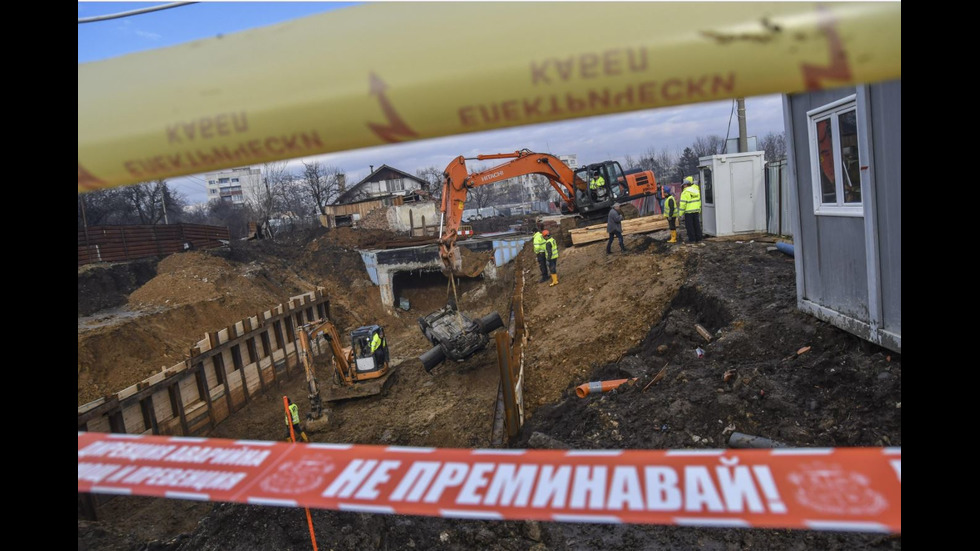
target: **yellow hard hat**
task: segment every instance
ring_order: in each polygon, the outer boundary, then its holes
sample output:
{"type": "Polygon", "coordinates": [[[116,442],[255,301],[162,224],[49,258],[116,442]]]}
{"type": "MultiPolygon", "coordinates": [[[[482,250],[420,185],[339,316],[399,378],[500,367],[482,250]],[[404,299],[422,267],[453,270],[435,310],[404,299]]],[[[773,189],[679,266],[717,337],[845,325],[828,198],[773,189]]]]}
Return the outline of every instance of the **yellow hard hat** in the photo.
{"type": "Polygon", "coordinates": [[[694,182],[694,181],[692,176],[688,176],[683,179],[684,183],[689,184],[693,184],[694,182]]]}

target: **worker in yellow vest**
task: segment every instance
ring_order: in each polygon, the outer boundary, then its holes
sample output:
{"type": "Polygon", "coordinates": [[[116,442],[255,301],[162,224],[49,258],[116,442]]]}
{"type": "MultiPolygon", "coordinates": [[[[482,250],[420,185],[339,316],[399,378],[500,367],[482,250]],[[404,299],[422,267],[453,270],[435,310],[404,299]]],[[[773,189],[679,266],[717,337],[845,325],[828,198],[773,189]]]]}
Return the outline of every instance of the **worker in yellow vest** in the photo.
{"type": "Polygon", "coordinates": [[[545,239],[543,235],[543,224],[539,222],[537,225],[537,231],[533,237],[533,251],[538,261],[541,277],[539,282],[544,282],[548,280],[548,270],[545,252],[545,239]]]}
{"type": "Polygon", "coordinates": [[[375,357],[376,366],[381,367],[385,362],[385,344],[379,333],[380,332],[375,332],[369,345],[369,352],[375,357]]]}
{"type": "Polygon", "coordinates": [[[292,440],[293,435],[305,442],[310,442],[306,434],[300,429],[300,418],[298,408],[287,396],[289,414],[285,418],[287,429],[286,440],[292,440]],[[293,430],[291,434],[289,430],[290,426],[291,426],[293,430]]]}
{"type": "Polygon", "coordinates": [[[677,203],[670,188],[662,185],[663,207],[663,211],[664,215],[668,221],[670,233],[669,243],[677,243],[677,238],[676,225],[679,214],[677,203]]]}
{"type": "Polygon", "coordinates": [[[680,201],[679,214],[684,217],[685,224],[687,232],[687,243],[692,244],[700,242],[703,239],[701,225],[701,198],[699,186],[694,181],[693,177],[688,176],[684,178],[684,188],[681,194],[680,201]]]}
{"type": "Polygon", "coordinates": [[[593,201],[599,200],[599,197],[603,196],[606,192],[605,187],[606,183],[600,172],[596,170],[590,179],[589,186],[593,201]]]}
{"type": "Polygon", "coordinates": [[[558,279],[556,266],[558,257],[558,250],[557,243],[554,237],[550,236],[550,232],[548,230],[544,230],[542,234],[545,239],[545,256],[546,256],[550,272],[551,280],[550,286],[554,286],[558,284],[558,279]]]}

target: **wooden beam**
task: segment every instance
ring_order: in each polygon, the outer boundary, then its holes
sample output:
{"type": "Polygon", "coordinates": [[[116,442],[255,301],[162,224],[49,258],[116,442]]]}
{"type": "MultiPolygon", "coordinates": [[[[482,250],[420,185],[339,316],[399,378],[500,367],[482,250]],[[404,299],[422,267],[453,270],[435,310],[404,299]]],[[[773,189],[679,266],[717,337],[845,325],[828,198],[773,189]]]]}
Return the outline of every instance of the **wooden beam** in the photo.
{"type": "MultiPolygon", "coordinates": [[[[623,235],[632,235],[667,229],[669,225],[667,220],[660,216],[649,216],[622,221],[623,235]]],[[[589,227],[572,230],[569,231],[573,244],[577,245],[605,240],[608,239],[607,224],[598,224],[589,227]]]]}
{"type": "Polygon", "coordinates": [[[224,365],[223,356],[219,354],[213,357],[214,361],[214,367],[216,372],[216,376],[223,385],[229,415],[235,411],[234,404],[231,396],[230,387],[228,383],[228,375],[224,365]]]}
{"type": "Polygon", "coordinates": [[[189,430],[184,410],[182,398],[179,384],[173,385],[168,389],[171,395],[172,404],[175,406],[176,412],[180,421],[183,436],[189,436],[189,430]]]}
{"type": "Polygon", "coordinates": [[[153,395],[151,394],[139,402],[144,416],[150,426],[149,427],[153,435],[159,435],[160,433],[153,402],[153,395]]]}
{"type": "Polygon", "coordinates": [[[200,395],[204,397],[207,405],[209,418],[212,428],[216,425],[210,392],[210,389],[208,388],[206,374],[203,369],[203,363],[195,375],[199,393],[200,395]]]}
{"type": "Polygon", "coordinates": [[[234,365],[234,370],[238,372],[240,376],[245,400],[245,403],[248,403],[250,399],[250,395],[246,379],[244,373],[244,365],[242,361],[240,346],[236,345],[231,347],[231,352],[234,365]]]}

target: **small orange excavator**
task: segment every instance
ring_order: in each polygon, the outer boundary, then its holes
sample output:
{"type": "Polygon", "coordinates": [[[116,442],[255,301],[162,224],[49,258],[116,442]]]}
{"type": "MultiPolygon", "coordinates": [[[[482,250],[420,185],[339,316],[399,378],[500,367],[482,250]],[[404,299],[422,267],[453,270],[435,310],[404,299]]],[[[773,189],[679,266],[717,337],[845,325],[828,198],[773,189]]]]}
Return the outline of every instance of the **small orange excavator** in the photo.
{"type": "Polygon", "coordinates": [[[301,358],[305,368],[308,385],[310,404],[309,419],[319,419],[323,413],[323,403],[381,394],[391,381],[394,370],[389,364],[390,357],[383,327],[376,325],[362,326],[351,332],[351,346],[344,348],[337,328],[328,320],[320,320],[303,326],[299,332],[301,358]],[[318,350],[324,339],[329,347],[335,366],[332,383],[325,388],[322,396],[320,383],[316,378],[313,359],[315,346],[318,350]]]}

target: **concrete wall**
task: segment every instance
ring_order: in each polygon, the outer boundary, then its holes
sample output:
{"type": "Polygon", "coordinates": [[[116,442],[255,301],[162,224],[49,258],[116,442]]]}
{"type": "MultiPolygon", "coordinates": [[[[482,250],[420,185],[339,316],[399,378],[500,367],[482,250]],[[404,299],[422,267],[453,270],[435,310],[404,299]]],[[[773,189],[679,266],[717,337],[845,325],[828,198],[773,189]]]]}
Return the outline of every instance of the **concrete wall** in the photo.
{"type": "MultiPolygon", "coordinates": [[[[390,311],[394,309],[394,277],[396,273],[410,271],[440,271],[443,266],[439,253],[438,244],[421,246],[376,250],[365,250],[359,251],[370,279],[379,289],[383,306],[390,311]]],[[[531,238],[527,236],[517,236],[510,239],[483,239],[469,240],[465,244],[458,244],[473,252],[493,251],[494,259],[490,263],[497,267],[509,262],[518,255],[526,242],[531,238]]],[[[485,274],[490,278],[495,277],[495,270],[485,274]]]]}
{"type": "Polygon", "coordinates": [[[413,227],[417,228],[422,226],[423,216],[426,224],[430,226],[437,224],[438,216],[435,201],[423,201],[419,202],[390,207],[386,214],[390,230],[398,232],[409,232],[413,227]]]}

